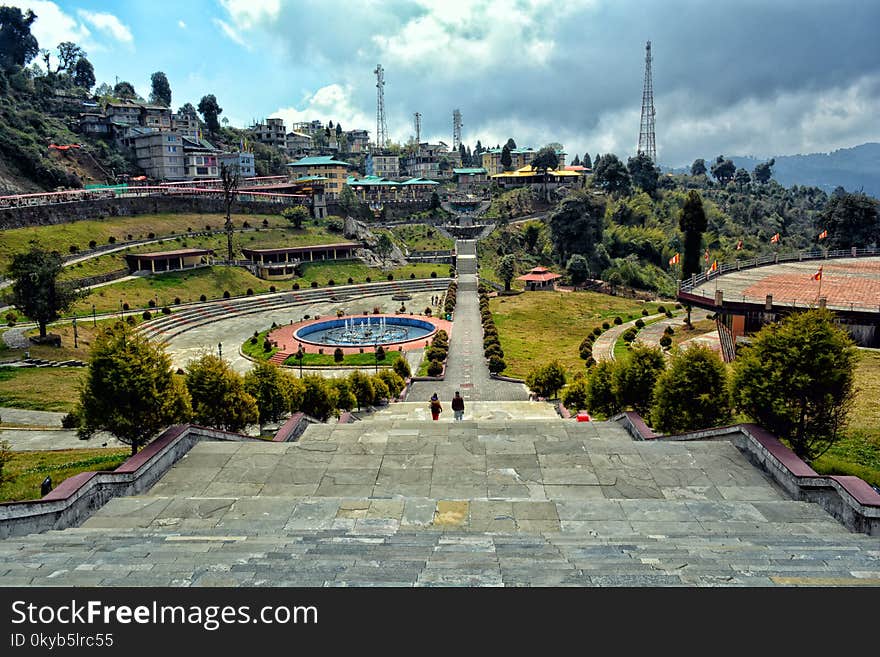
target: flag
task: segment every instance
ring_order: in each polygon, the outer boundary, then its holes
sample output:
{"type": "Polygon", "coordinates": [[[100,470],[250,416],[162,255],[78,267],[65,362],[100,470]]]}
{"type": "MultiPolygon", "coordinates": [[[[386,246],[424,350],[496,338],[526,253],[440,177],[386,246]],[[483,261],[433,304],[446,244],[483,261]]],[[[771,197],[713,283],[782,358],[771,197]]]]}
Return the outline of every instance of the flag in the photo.
{"type": "Polygon", "coordinates": [[[679,263],[680,261],[680,255],[681,254],[677,253],[669,260],[669,266],[673,266],[679,263]]]}
{"type": "Polygon", "coordinates": [[[741,239],[737,242],[736,249],[737,250],[742,250],[743,248],[743,240],[741,239]]]}
{"type": "Polygon", "coordinates": [[[780,235],[781,234],[777,233],[770,239],[770,243],[778,243],[780,240],[780,235]]]}
{"type": "Polygon", "coordinates": [[[818,236],[818,239],[821,240],[827,238],[828,235],[827,230],[823,230],[818,236]]]}
{"type": "Polygon", "coordinates": [[[718,265],[717,260],[713,260],[713,262],[710,268],[709,267],[709,272],[714,272],[718,270],[718,265]]]}
{"type": "Polygon", "coordinates": [[[817,281],[821,281],[822,278],[823,268],[821,265],[814,275],[812,275],[812,279],[817,281]]]}
{"type": "Polygon", "coordinates": [[[705,252],[704,257],[705,262],[708,264],[710,254],[708,248],[705,252]]]}

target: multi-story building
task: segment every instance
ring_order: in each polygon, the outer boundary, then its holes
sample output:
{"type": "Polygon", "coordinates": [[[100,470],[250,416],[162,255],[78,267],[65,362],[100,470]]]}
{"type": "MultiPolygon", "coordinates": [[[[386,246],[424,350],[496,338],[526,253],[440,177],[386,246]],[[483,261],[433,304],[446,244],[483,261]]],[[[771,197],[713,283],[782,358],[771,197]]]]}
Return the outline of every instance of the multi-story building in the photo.
{"type": "Polygon", "coordinates": [[[108,102],[105,108],[105,114],[112,123],[119,125],[132,125],[130,126],[142,125],[141,120],[141,105],[134,103],[124,102],[108,102]]]}
{"type": "Polygon", "coordinates": [[[229,168],[236,170],[241,178],[251,178],[256,176],[254,154],[247,152],[238,152],[234,153],[221,153],[218,157],[219,165],[225,165],[229,168]]]}
{"type": "Polygon", "coordinates": [[[191,114],[185,113],[174,113],[171,117],[171,129],[179,134],[187,136],[197,137],[200,129],[200,123],[198,117],[195,113],[191,114]]]}
{"type": "Polygon", "coordinates": [[[286,142],[285,151],[290,158],[300,158],[308,155],[312,153],[314,149],[314,142],[312,137],[308,134],[295,131],[286,132],[286,142]]]}
{"type": "Polygon", "coordinates": [[[420,143],[416,151],[407,155],[403,159],[404,168],[407,175],[417,178],[436,179],[451,178],[453,169],[460,161],[460,153],[451,153],[447,144],[441,141],[437,144],[420,143]]]}
{"type": "Polygon", "coordinates": [[[292,162],[287,165],[291,173],[291,177],[294,182],[309,179],[318,180],[323,178],[324,192],[327,198],[337,198],[348,176],[348,170],[353,166],[347,162],[335,159],[331,156],[311,156],[292,162]]]}
{"type": "Polygon", "coordinates": [[[207,141],[195,137],[181,136],[186,168],[185,177],[190,180],[209,179],[216,179],[219,175],[219,158],[217,149],[207,141]]]}
{"type": "MultiPolygon", "coordinates": [[[[482,153],[482,167],[485,168],[490,176],[504,172],[504,167],[501,163],[501,157],[503,152],[503,148],[488,149],[482,153]]],[[[538,152],[531,148],[516,148],[510,150],[511,160],[510,171],[517,171],[523,167],[531,164],[538,152]]],[[[565,152],[557,149],[556,153],[559,163],[558,168],[562,169],[565,165],[565,152]]]]}
{"type": "Polygon", "coordinates": [[[324,124],[319,120],[313,120],[309,122],[301,122],[293,124],[291,128],[294,131],[314,136],[319,133],[323,133],[325,128],[324,124]]]}
{"type": "Polygon", "coordinates": [[[88,112],[80,114],[80,130],[83,134],[103,136],[109,134],[112,128],[112,124],[109,118],[100,113],[88,112]]]}
{"type": "Polygon", "coordinates": [[[148,132],[133,133],[129,138],[129,143],[133,147],[138,165],[146,174],[149,178],[157,180],[185,180],[187,176],[183,140],[182,136],[169,132],[152,131],[148,132]]]}
{"type": "Polygon", "coordinates": [[[367,153],[365,161],[366,176],[376,176],[374,177],[393,179],[400,176],[400,158],[396,155],[386,152],[382,154],[374,153],[367,153]]]}
{"type": "Polygon", "coordinates": [[[282,150],[286,148],[286,129],[282,118],[268,118],[265,123],[258,123],[251,127],[255,135],[255,139],[261,143],[278,148],[282,150]]]}
{"type": "Polygon", "coordinates": [[[152,105],[141,105],[141,116],[140,125],[162,131],[170,131],[172,128],[172,113],[170,109],[164,106],[152,105]]]}
{"type": "Polygon", "coordinates": [[[369,133],[367,130],[355,129],[344,133],[346,137],[348,146],[348,151],[352,153],[362,153],[367,151],[369,147],[369,133]]]}

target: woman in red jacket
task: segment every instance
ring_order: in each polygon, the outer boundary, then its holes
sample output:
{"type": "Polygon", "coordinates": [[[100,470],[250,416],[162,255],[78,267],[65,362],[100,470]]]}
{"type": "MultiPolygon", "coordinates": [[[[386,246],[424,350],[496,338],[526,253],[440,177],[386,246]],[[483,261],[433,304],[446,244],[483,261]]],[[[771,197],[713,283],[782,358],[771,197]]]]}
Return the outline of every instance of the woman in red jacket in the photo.
{"type": "Polygon", "coordinates": [[[432,396],[430,403],[430,410],[432,415],[432,419],[436,422],[439,418],[439,416],[442,411],[442,407],[437,394],[435,392],[432,396]]]}

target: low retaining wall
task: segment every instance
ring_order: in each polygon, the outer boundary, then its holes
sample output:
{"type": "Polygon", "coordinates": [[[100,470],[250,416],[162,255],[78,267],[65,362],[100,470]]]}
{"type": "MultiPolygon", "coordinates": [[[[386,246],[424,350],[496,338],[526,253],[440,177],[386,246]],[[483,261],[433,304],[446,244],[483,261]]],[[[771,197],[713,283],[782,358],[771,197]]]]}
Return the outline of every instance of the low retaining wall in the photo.
{"type": "Polygon", "coordinates": [[[40,500],[25,501],[0,504],[0,539],[21,535],[77,526],[114,497],[137,495],[147,491],[181,458],[200,440],[245,441],[260,440],[246,436],[193,425],[176,425],[169,428],[139,452],[112,472],[84,472],[64,480],[59,486],[40,500]]]}
{"type": "Polygon", "coordinates": [[[293,414],[278,430],[272,440],[274,442],[295,442],[303,434],[310,424],[320,424],[318,420],[307,415],[301,411],[293,414]]]}
{"type": "Polygon", "coordinates": [[[868,484],[859,478],[852,476],[820,475],[769,432],[756,424],[744,424],[692,432],[670,436],[661,436],[652,431],[637,413],[625,412],[611,419],[619,423],[637,440],[689,441],[694,440],[727,440],[739,449],[751,463],[763,470],[795,500],[813,502],[818,504],[850,530],[880,537],[880,495],[868,484]]]}

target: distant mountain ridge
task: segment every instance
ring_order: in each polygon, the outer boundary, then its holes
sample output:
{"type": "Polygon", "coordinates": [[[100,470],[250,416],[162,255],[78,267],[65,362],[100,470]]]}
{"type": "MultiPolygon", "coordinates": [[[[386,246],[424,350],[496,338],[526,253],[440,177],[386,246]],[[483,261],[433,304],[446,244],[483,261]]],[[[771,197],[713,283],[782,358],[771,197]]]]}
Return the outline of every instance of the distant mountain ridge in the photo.
{"type": "MultiPolygon", "coordinates": [[[[804,185],[818,187],[829,193],[840,185],[850,192],[861,191],[880,199],[880,143],[864,143],[851,148],[839,149],[830,153],[816,153],[804,155],[775,156],[775,164],[773,168],[773,178],[783,186],[804,185]]],[[[744,168],[751,173],[756,165],[771,158],[729,156],[736,166],[744,168]]],[[[706,158],[707,169],[711,166],[715,159],[706,158]]],[[[675,169],[674,172],[684,172],[686,169],[675,169]]]]}

